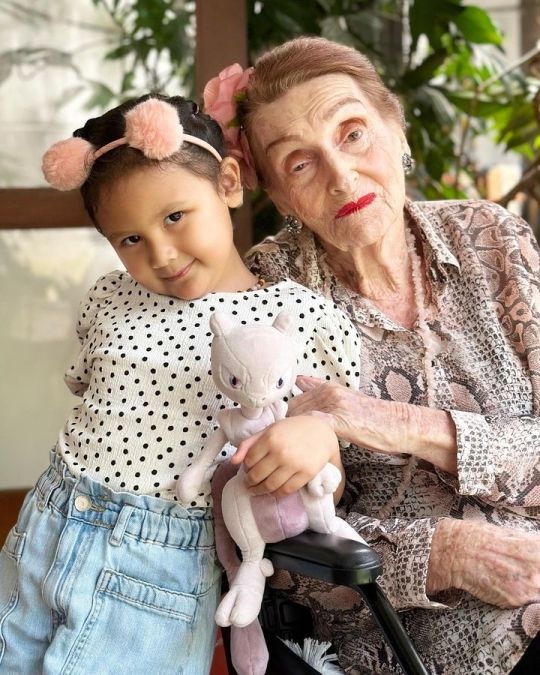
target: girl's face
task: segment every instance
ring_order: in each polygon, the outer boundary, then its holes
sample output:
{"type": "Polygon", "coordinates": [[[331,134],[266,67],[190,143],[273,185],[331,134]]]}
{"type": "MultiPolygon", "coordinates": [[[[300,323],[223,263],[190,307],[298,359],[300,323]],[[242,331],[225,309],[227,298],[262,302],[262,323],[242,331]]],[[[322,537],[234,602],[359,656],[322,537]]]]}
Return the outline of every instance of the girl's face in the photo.
{"type": "Polygon", "coordinates": [[[142,168],[123,178],[103,192],[97,213],[100,228],[133,278],[152,292],[187,300],[198,298],[210,292],[241,290],[236,287],[241,261],[233,243],[232,225],[228,209],[238,206],[243,201],[238,166],[235,161],[227,158],[221,164],[220,191],[208,180],[195,175],[185,168],[171,165],[164,168],[142,168]]]}
{"type": "Polygon", "coordinates": [[[277,100],[263,107],[252,121],[256,134],[255,143],[267,183],[269,195],[283,215],[293,215],[303,222],[323,240],[342,250],[371,245],[378,242],[396,222],[402,226],[405,189],[402,155],[409,149],[399,124],[374,108],[353,79],[346,75],[325,75],[296,86],[277,100]]]}

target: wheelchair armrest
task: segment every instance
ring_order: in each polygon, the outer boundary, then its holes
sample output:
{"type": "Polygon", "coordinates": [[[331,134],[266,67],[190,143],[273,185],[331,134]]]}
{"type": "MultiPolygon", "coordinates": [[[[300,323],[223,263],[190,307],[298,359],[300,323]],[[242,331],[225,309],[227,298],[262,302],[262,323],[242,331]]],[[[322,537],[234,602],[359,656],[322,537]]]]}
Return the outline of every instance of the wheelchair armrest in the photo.
{"type": "Polygon", "coordinates": [[[365,544],[334,535],[305,531],[299,535],[279,542],[266,545],[265,556],[278,568],[308,576],[337,585],[355,586],[374,583],[382,571],[382,564],[379,556],[375,551],[365,544]]]}

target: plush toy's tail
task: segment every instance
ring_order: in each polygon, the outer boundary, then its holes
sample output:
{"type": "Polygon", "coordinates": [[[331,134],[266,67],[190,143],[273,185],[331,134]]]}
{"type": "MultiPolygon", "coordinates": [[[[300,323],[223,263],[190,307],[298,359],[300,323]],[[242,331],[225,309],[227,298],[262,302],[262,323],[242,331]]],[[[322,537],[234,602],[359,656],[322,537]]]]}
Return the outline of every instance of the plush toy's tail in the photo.
{"type": "MultiPolygon", "coordinates": [[[[224,523],[222,511],[222,494],[224,486],[238,472],[238,467],[227,461],[218,466],[212,479],[212,485],[213,509],[215,526],[216,549],[218,557],[226,572],[228,581],[230,586],[233,582],[241,563],[236,551],[236,545],[224,523]]],[[[260,624],[257,619],[245,627],[231,626],[231,656],[234,668],[239,675],[264,675],[268,662],[268,652],[260,624]]]]}

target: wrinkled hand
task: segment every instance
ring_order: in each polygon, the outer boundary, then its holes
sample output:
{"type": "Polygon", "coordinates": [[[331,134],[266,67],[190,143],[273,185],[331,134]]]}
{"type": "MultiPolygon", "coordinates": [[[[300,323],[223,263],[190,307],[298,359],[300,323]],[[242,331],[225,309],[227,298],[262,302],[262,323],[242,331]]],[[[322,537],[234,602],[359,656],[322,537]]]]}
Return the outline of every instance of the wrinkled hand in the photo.
{"type": "Polygon", "coordinates": [[[312,480],[330,460],[339,461],[339,445],[335,434],[326,422],[309,417],[300,416],[277,421],[261,432],[252,436],[241,443],[230,461],[235,464],[244,463],[247,484],[252,495],[271,493],[276,496],[283,496],[295,492],[312,480]]]}
{"type": "Polygon", "coordinates": [[[433,537],[427,580],[427,594],[453,587],[467,591],[484,602],[503,608],[519,607],[532,602],[540,602],[540,534],[521,531],[477,521],[461,521],[446,519],[438,524],[433,537]]]}
{"type": "Polygon", "coordinates": [[[319,419],[329,424],[339,438],[372,451],[389,454],[412,454],[450,473],[457,474],[457,454],[456,431],[451,416],[447,411],[395,401],[380,400],[334,382],[306,376],[299,376],[295,382],[304,393],[291,398],[288,408],[288,416],[304,415],[319,419]]]}
{"type": "Polygon", "coordinates": [[[323,379],[305,376],[299,376],[295,383],[304,393],[293,397],[288,404],[288,417],[299,415],[307,415],[323,421],[330,425],[338,437],[347,441],[383,452],[397,453],[408,451],[402,447],[403,425],[406,421],[408,405],[374,398],[340,384],[323,379]]]}

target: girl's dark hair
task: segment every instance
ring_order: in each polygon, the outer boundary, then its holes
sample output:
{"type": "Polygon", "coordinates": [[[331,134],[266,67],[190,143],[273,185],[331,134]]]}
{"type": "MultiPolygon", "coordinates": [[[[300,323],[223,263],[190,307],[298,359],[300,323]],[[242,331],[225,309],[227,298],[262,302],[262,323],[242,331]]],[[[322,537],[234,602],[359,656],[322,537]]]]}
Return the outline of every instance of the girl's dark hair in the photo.
{"type": "MultiPolygon", "coordinates": [[[[211,182],[218,188],[220,165],[209,151],[186,141],[179,151],[167,159],[159,161],[147,158],[142,152],[127,145],[122,145],[107,152],[96,160],[88,178],[80,188],[85,208],[94,225],[99,229],[97,218],[97,212],[100,199],[104,190],[109,189],[119,179],[142,167],[163,167],[176,165],[187,169],[194,174],[211,182]]],[[[125,114],[134,107],[150,98],[155,98],[167,102],[175,108],[185,133],[198,137],[213,146],[223,158],[227,155],[223,133],[218,123],[210,117],[200,111],[196,103],[179,96],[169,97],[158,94],[148,94],[136,99],[131,99],[105,113],[100,117],[89,119],[83,127],[74,132],[73,136],[85,139],[97,149],[125,135],[125,114]]]]}

